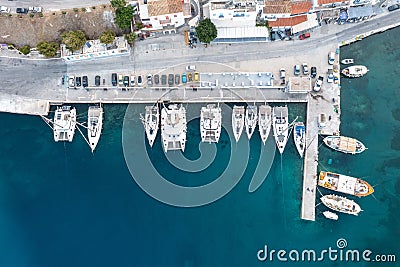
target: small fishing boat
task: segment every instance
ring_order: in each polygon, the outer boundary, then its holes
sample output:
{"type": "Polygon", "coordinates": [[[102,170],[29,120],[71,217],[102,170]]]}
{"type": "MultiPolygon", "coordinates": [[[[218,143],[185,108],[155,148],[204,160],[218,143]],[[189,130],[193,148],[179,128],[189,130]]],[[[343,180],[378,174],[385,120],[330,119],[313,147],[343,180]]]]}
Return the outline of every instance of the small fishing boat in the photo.
{"type": "Polygon", "coordinates": [[[245,116],[245,122],[246,132],[249,140],[250,139],[251,139],[252,134],[253,134],[257,124],[257,106],[253,105],[249,105],[248,107],[247,105],[245,116]]]}
{"type": "Polygon", "coordinates": [[[329,172],[321,171],[319,175],[318,184],[319,186],[335,191],[356,196],[360,197],[364,197],[369,195],[374,192],[374,188],[367,182],[362,179],[340,174],[333,173],[329,172]]]}
{"type": "Polygon", "coordinates": [[[353,64],[354,63],[354,59],[348,58],[341,60],[341,63],[345,65],[349,64],[353,64]]]}
{"type": "Polygon", "coordinates": [[[273,110],[273,129],[275,141],[279,150],[280,154],[282,154],[285,148],[288,139],[289,133],[288,113],[288,109],[285,105],[280,107],[274,107],[273,110]]]}
{"type": "Polygon", "coordinates": [[[233,108],[232,115],[232,127],[233,133],[236,141],[237,143],[243,131],[245,116],[245,110],[244,106],[236,106],[236,104],[233,108]]]}
{"type": "Polygon", "coordinates": [[[353,138],[341,136],[328,136],[323,139],[323,142],[329,147],[337,151],[345,153],[353,154],[357,154],[362,152],[366,150],[367,149],[364,145],[364,144],[357,140],[353,138]]]}
{"type": "Polygon", "coordinates": [[[296,146],[298,152],[301,158],[303,157],[305,149],[305,140],[306,142],[305,133],[305,126],[303,122],[295,122],[294,125],[294,135],[293,133],[294,138],[294,142],[296,146]]]}
{"type": "Polygon", "coordinates": [[[268,105],[261,105],[259,108],[259,122],[258,120],[259,127],[259,131],[261,139],[264,145],[265,145],[267,139],[270,133],[272,122],[272,108],[268,105]]]}
{"type": "Polygon", "coordinates": [[[320,198],[323,204],[327,207],[335,211],[357,216],[359,212],[363,211],[362,210],[360,206],[355,202],[353,200],[347,199],[347,198],[335,195],[331,194],[333,195],[326,195],[320,198]]]}
{"type": "Polygon", "coordinates": [[[338,220],[338,215],[335,213],[328,211],[324,211],[323,214],[326,218],[333,220],[338,220]]]}
{"type": "Polygon", "coordinates": [[[356,78],[361,77],[366,74],[369,70],[368,71],[367,67],[360,65],[355,65],[346,68],[342,70],[342,74],[347,77],[352,78],[356,78]]]}
{"type": "Polygon", "coordinates": [[[98,144],[102,129],[103,117],[103,109],[100,104],[99,106],[90,106],[88,110],[88,139],[89,145],[92,151],[93,152],[98,144]]]}

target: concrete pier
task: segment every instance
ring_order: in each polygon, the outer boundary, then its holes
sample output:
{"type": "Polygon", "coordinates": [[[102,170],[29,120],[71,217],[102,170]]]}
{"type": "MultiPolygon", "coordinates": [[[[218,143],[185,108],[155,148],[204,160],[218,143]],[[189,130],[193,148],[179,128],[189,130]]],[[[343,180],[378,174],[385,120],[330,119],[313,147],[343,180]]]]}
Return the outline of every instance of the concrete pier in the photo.
{"type": "Polygon", "coordinates": [[[49,101],[45,100],[36,99],[21,97],[14,95],[11,96],[6,94],[0,94],[0,112],[4,112],[21,114],[36,115],[47,115],[50,108],[49,101]]]}

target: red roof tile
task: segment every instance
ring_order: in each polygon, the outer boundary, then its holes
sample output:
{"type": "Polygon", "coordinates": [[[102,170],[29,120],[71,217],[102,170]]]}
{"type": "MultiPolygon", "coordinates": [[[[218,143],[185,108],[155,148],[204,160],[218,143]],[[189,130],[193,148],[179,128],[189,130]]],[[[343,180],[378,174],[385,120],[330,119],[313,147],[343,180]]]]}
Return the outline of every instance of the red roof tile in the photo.
{"type": "Polygon", "coordinates": [[[171,14],[176,13],[183,12],[183,7],[182,0],[149,0],[147,5],[148,7],[148,12],[149,16],[155,16],[171,14]]]}
{"type": "Polygon", "coordinates": [[[307,21],[307,15],[301,15],[303,16],[298,16],[287,18],[279,18],[275,21],[269,21],[268,23],[270,27],[281,27],[298,25],[299,24],[307,21]]]}
{"type": "Polygon", "coordinates": [[[298,14],[307,12],[311,9],[312,5],[311,1],[305,1],[293,2],[289,0],[266,0],[265,5],[263,9],[263,13],[266,14],[298,14]]]}
{"type": "Polygon", "coordinates": [[[340,3],[343,1],[337,0],[318,0],[318,5],[321,5],[335,3],[340,3]]]}

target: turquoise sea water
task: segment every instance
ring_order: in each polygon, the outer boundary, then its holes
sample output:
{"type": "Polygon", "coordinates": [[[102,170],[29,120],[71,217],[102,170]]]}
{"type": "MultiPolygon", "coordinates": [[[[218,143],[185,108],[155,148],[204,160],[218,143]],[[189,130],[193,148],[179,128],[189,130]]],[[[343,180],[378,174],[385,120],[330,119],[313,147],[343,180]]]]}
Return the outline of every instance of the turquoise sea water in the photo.
{"type": "MultiPolygon", "coordinates": [[[[351,57],[358,63],[368,66],[370,72],[362,79],[342,80],[342,134],[356,137],[364,142],[369,149],[362,154],[354,156],[341,154],[320,146],[320,169],[339,172],[364,178],[375,186],[375,195],[356,200],[364,210],[358,217],[341,214],[338,222],[324,219],[321,212],[327,209],[321,205],[317,206],[316,222],[300,221],[300,206],[303,162],[298,157],[291,137],[282,159],[276,154],[271,168],[262,186],[253,193],[248,193],[248,186],[259,164],[258,160],[263,153],[268,153],[261,145],[259,135],[255,133],[250,143],[250,153],[248,157],[229,140],[230,128],[225,129],[215,150],[215,157],[207,168],[196,173],[186,172],[172,166],[163,153],[159,135],[153,148],[140,149],[139,141],[123,148],[122,139],[124,135],[142,133],[143,129],[138,118],[143,109],[141,105],[128,108],[129,113],[124,121],[126,105],[105,105],[104,131],[95,154],[92,154],[78,132],[72,144],[54,143],[51,131],[39,117],[5,114],[0,115],[0,266],[187,266],[302,266],[306,263],[270,261],[262,262],[257,259],[257,252],[267,244],[269,250],[313,249],[318,252],[329,247],[337,249],[336,242],[340,237],[346,239],[348,249],[371,250],[375,254],[397,254],[397,262],[400,262],[400,197],[399,169],[400,165],[400,109],[398,105],[400,90],[398,81],[400,56],[398,28],[341,49],[342,58],[351,57]],[[135,157],[128,164],[133,169],[143,167],[145,154],[149,157],[155,168],[169,181],[184,186],[197,186],[207,184],[231,167],[230,150],[244,159],[244,174],[232,191],[213,203],[195,208],[180,208],[164,204],[150,197],[134,182],[123,154],[130,150],[135,157]],[[130,129],[123,132],[124,123],[130,129]]],[[[200,145],[198,118],[188,124],[188,142],[184,156],[191,161],[201,158],[213,145],[200,145]]],[[[370,266],[364,262],[326,261],[322,264],[316,262],[313,266],[370,266]]],[[[305,104],[289,104],[291,119],[305,117],[305,104]]],[[[198,113],[199,105],[186,105],[189,113],[198,113]]],[[[83,118],[87,106],[81,105],[77,107],[83,118]]],[[[228,107],[223,107],[226,114],[230,112],[228,107]]],[[[397,266],[394,262],[384,266],[397,266]]]]}

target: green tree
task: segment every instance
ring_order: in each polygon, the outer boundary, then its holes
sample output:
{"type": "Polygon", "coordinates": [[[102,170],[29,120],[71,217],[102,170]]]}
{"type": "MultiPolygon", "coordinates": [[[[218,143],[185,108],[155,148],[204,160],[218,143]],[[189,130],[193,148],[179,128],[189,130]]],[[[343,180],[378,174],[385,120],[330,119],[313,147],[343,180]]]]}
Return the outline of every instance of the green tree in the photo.
{"type": "Polygon", "coordinates": [[[62,43],[66,45],[67,49],[68,49],[73,52],[82,48],[82,47],[85,43],[87,39],[85,33],[80,30],[76,30],[78,31],[70,31],[66,32],[61,35],[62,39],[62,43]]]}
{"type": "Polygon", "coordinates": [[[55,57],[57,53],[58,49],[58,44],[53,42],[50,43],[42,41],[38,43],[36,48],[39,52],[40,53],[48,58],[51,57],[55,57]]]}
{"type": "Polygon", "coordinates": [[[207,19],[202,20],[196,28],[196,31],[199,41],[204,43],[208,44],[217,37],[217,30],[215,26],[209,18],[205,18],[207,19]]]}
{"type": "Polygon", "coordinates": [[[25,55],[29,54],[30,52],[30,46],[26,45],[24,46],[23,46],[18,50],[25,55]]]}
{"type": "Polygon", "coordinates": [[[116,23],[118,27],[122,30],[129,28],[131,25],[131,21],[133,17],[133,6],[129,5],[125,7],[121,7],[117,8],[116,13],[115,23],[116,23]]]}
{"type": "Polygon", "coordinates": [[[128,43],[131,45],[133,44],[137,37],[137,35],[136,34],[132,32],[132,33],[125,34],[124,36],[128,43]]]}
{"type": "Polygon", "coordinates": [[[114,40],[116,35],[115,34],[112,30],[109,29],[101,33],[99,38],[101,42],[105,44],[109,44],[113,43],[114,40]]]}
{"type": "Polygon", "coordinates": [[[127,3],[126,2],[125,0],[111,0],[110,2],[112,7],[116,8],[120,8],[125,7],[127,3]]]}

